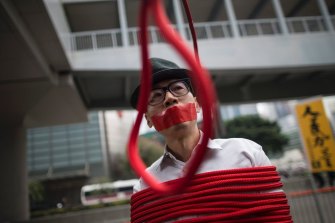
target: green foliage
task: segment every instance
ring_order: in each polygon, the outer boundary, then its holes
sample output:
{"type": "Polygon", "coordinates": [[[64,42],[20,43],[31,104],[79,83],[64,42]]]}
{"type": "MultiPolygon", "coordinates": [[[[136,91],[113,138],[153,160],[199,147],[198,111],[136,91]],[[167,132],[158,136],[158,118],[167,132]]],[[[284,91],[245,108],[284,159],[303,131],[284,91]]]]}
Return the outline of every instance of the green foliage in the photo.
{"type": "Polygon", "coordinates": [[[120,180],[124,180],[134,178],[136,178],[136,174],[131,169],[129,161],[126,155],[120,154],[115,154],[111,163],[111,170],[110,168],[111,173],[112,181],[120,180]]]}
{"type": "Polygon", "coordinates": [[[283,148],[288,142],[288,138],[280,132],[281,130],[277,122],[273,122],[268,120],[263,119],[258,116],[254,115],[250,115],[246,116],[242,116],[225,122],[226,129],[226,133],[225,138],[246,138],[252,140],[256,142],[262,146],[264,151],[269,155],[274,155],[283,153],[283,148]]]}
{"type": "Polygon", "coordinates": [[[142,141],[146,139],[152,140],[153,143],[154,141],[157,145],[157,143],[163,145],[165,144],[165,138],[159,133],[155,131],[151,131],[141,135],[140,138],[140,145],[140,147],[142,143],[143,145],[143,142],[141,142],[142,141]]]}
{"type": "Polygon", "coordinates": [[[140,138],[139,145],[140,150],[140,154],[142,158],[144,163],[148,166],[152,164],[155,161],[162,155],[164,148],[161,144],[155,141],[149,140],[144,138],[140,138]]]}
{"type": "MultiPolygon", "coordinates": [[[[162,155],[163,151],[163,145],[156,141],[149,138],[141,137],[139,139],[139,143],[140,155],[147,167],[148,166],[149,166],[162,155]]],[[[127,156],[122,154],[115,154],[112,163],[111,162],[112,180],[120,180],[125,179],[138,178],[137,177],[133,170],[132,170],[127,156]]]]}
{"type": "Polygon", "coordinates": [[[29,196],[32,202],[40,202],[44,201],[45,197],[45,192],[44,187],[42,183],[38,181],[31,181],[29,184],[29,196]]]}

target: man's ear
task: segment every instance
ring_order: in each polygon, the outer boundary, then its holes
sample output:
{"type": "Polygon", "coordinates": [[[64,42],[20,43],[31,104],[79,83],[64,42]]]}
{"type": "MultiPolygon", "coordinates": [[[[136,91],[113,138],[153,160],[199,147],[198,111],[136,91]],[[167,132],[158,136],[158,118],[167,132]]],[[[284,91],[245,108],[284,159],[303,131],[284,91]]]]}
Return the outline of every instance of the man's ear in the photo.
{"type": "Polygon", "coordinates": [[[145,118],[147,122],[148,127],[150,127],[150,129],[153,125],[150,118],[149,118],[147,114],[145,114],[145,118]]]}

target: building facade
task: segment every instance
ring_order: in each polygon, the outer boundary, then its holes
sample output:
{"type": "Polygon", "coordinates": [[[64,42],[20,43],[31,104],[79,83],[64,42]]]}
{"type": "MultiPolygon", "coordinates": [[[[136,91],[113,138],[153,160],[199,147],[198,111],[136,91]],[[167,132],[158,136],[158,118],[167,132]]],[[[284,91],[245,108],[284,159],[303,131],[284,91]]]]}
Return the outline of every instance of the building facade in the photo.
{"type": "Polygon", "coordinates": [[[27,129],[27,159],[28,173],[30,181],[38,181],[42,183],[44,187],[46,196],[44,205],[48,207],[55,207],[57,203],[65,203],[62,205],[73,205],[80,204],[80,188],[94,178],[107,178],[104,144],[105,137],[104,137],[101,118],[99,112],[90,112],[88,115],[88,123],[82,123],[27,129]]]}

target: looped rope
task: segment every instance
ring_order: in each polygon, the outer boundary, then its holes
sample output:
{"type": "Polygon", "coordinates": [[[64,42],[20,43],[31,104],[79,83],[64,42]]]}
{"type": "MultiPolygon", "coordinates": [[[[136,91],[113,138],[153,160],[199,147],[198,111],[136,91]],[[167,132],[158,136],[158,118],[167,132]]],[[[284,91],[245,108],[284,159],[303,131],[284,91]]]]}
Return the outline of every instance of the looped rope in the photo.
{"type": "MultiPolygon", "coordinates": [[[[272,165],[267,167],[258,167],[227,170],[208,172],[195,175],[190,184],[181,194],[175,195],[164,196],[156,193],[151,187],[134,194],[131,199],[131,223],[138,223],[143,222],[160,223],[166,221],[171,221],[183,223],[190,222],[247,222],[292,223],[292,221],[286,196],[283,192],[268,192],[280,189],[283,185],[280,181],[280,177],[272,165]]],[[[163,183],[169,185],[178,184],[181,179],[177,179],[163,183]]]]}
{"type": "Polygon", "coordinates": [[[216,96],[211,81],[209,73],[201,66],[200,62],[194,54],[188,47],[176,31],[170,26],[170,22],[165,14],[160,0],[142,0],[140,16],[140,38],[142,63],[141,86],[137,108],[138,114],[128,142],[128,156],[131,165],[137,175],[141,176],[146,183],[157,192],[164,194],[168,193],[170,194],[182,191],[187,185],[192,177],[196,172],[204,157],[207,147],[208,140],[213,135],[213,117],[217,117],[215,106],[216,96]],[[137,144],[139,129],[143,116],[145,112],[151,88],[151,67],[149,61],[149,57],[147,35],[147,20],[150,11],[162,35],[166,40],[184,59],[192,71],[189,75],[192,75],[192,82],[200,93],[197,98],[202,107],[203,115],[203,138],[195,156],[188,163],[187,170],[183,178],[176,184],[170,185],[162,184],[155,178],[145,171],[146,167],[139,155],[137,144]]]}

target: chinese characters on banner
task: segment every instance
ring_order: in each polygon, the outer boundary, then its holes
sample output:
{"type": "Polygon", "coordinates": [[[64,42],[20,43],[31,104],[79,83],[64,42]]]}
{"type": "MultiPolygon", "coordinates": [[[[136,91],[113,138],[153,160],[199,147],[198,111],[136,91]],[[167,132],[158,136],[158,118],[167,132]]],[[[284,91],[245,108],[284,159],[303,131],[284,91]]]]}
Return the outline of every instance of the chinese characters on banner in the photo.
{"type": "Polygon", "coordinates": [[[317,99],[308,101],[297,104],[295,108],[296,111],[296,115],[301,134],[300,134],[304,145],[305,151],[309,160],[310,167],[312,172],[331,171],[335,171],[335,143],[334,138],[331,127],[326,115],[323,105],[322,98],[317,99]]]}

